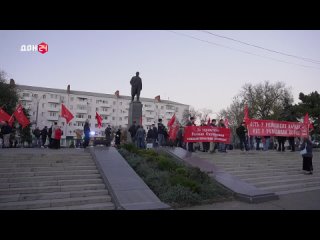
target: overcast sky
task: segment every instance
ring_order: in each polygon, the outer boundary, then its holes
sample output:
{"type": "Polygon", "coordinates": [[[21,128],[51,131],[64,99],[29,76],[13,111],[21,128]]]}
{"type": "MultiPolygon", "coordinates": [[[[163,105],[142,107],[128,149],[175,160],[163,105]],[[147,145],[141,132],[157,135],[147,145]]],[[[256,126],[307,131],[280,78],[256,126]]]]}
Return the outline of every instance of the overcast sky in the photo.
{"type": "Polygon", "coordinates": [[[297,103],[299,92],[309,93],[319,89],[320,63],[320,31],[286,31],[282,30],[270,31],[234,31],[210,30],[210,32],[268,49],[318,61],[317,63],[287,56],[260,49],[223,38],[217,37],[201,31],[166,31],[162,30],[126,31],[66,31],[0,31],[0,70],[7,72],[9,78],[13,78],[18,84],[65,89],[70,83],[71,89],[75,90],[113,94],[118,89],[122,95],[130,95],[130,80],[136,71],[140,72],[143,83],[142,97],[154,98],[158,94],[162,98],[190,105],[196,108],[207,108],[217,112],[231,104],[232,99],[240,90],[245,83],[258,83],[268,80],[272,82],[281,81],[291,88],[297,103]],[[38,44],[44,41],[50,46],[47,54],[41,54],[37,52],[20,52],[22,44],[38,44]]]}

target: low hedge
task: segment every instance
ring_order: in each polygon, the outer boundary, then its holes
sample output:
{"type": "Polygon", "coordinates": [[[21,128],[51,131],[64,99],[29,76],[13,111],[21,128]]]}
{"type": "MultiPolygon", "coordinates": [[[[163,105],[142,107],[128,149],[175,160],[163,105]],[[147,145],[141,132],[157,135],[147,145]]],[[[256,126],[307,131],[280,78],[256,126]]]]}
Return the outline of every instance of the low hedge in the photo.
{"type": "Polygon", "coordinates": [[[208,203],[232,199],[232,193],[219,185],[205,173],[200,171],[200,169],[184,165],[183,163],[177,161],[172,157],[168,155],[158,153],[152,149],[146,150],[136,148],[133,144],[123,144],[119,150],[119,153],[126,159],[129,164],[145,182],[150,188],[159,198],[162,201],[174,207],[183,207],[208,203]]]}

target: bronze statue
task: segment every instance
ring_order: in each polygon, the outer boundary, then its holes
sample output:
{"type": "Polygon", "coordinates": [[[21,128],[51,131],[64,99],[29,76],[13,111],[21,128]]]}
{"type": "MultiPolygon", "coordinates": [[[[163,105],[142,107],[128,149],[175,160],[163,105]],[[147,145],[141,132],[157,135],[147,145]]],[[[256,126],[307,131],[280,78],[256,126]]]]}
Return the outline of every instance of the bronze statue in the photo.
{"type": "Polygon", "coordinates": [[[139,101],[140,93],[142,89],[142,81],[140,77],[139,76],[139,72],[136,72],[136,76],[133,76],[131,79],[130,83],[132,87],[131,88],[131,92],[132,100],[130,101],[133,101],[136,94],[137,96],[137,101],[139,101]]]}

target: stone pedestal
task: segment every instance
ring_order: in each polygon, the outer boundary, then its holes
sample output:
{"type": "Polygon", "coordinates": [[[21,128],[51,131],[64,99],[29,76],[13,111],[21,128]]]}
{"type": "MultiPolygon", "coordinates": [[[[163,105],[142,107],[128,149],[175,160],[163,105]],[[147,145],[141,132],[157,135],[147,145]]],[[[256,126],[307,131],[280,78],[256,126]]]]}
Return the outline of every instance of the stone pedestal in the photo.
{"type": "MultiPolygon", "coordinates": [[[[140,125],[140,120],[142,116],[142,106],[141,102],[136,101],[129,103],[129,108],[128,123],[128,127],[127,131],[130,128],[133,123],[133,121],[136,121],[136,125],[140,125]]],[[[132,142],[131,136],[129,132],[127,132],[127,140],[128,142],[132,142]]]]}

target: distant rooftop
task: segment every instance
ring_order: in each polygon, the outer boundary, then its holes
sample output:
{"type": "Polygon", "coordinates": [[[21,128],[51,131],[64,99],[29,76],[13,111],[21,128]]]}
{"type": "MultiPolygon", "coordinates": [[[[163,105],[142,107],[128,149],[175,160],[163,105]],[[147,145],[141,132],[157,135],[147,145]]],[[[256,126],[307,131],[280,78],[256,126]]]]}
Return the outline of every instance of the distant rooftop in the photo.
{"type": "MultiPolygon", "coordinates": [[[[24,85],[16,85],[18,89],[25,90],[36,91],[40,91],[56,93],[67,94],[67,89],[63,89],[49,88],[32,86],[24,85]]],[[[70,90],[70,94],[79,95],[90,96],[106,98],[112,98],[116,99],[117,97],[113,94],[109,94],[99,93],[80,91],[70,90]]],[[[161,100],[161,103],[170,104],[175,104],[187,106],[189,105],[185,104],[167,100],[161,100]]],[[[156,99],[148,98],[144,98],[140,97],[141,100],[145,102],[154,102],[155,100],[156,99]]],[[[122,99],[131,100],[131,96],[120,95],[120,97],[118,98],[122,99]]]]}

